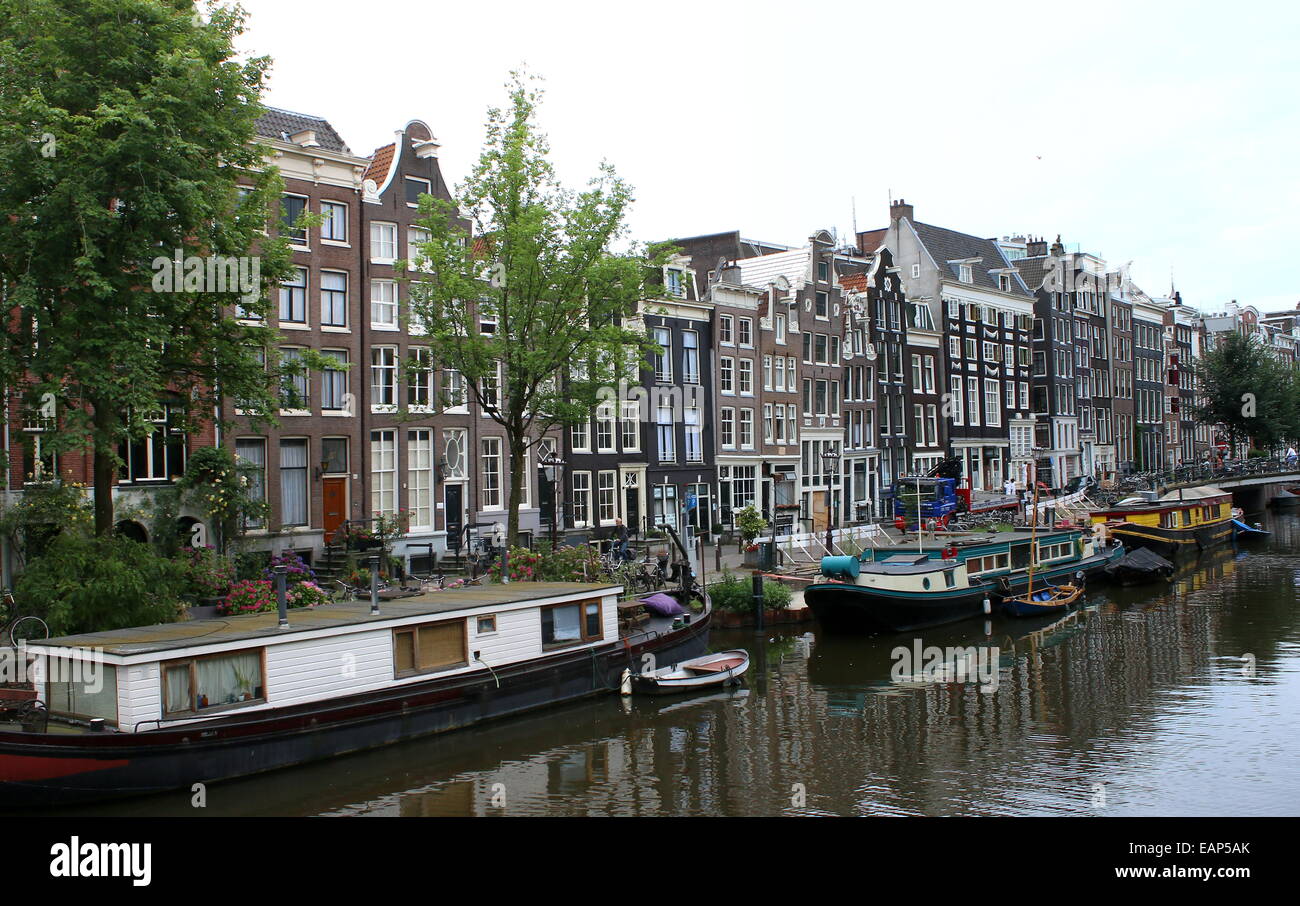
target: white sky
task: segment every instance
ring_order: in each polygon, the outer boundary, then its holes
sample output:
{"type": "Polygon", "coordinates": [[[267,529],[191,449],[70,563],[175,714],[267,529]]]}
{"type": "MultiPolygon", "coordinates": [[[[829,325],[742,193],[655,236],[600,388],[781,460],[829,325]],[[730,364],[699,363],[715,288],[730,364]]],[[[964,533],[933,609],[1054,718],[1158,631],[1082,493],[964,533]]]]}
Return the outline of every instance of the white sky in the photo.
{"type": "Polygon", "coordinates": [[[241,49],[275,58],[267,104],[326,117],[356,153],[367,154],[412,118],[427,121],[440,141],[443,173],[454,186],[479,154],[486,108],[504,103],[507,73],[522,64],[546,79],[540,118],[562,180],[578,186],[604,157],[637,189],[631,229],[642,241],[740,228],[745,236],[798,245],[817,228],[851,231],[854,199],[859,230],[886,225],[890,193],[915,205],[917,220],[981,235],[1040,234],[1106,257],[1114,266],[1132,260],[1135,281],[1153,295],[1168,292],[1171,271],[1186,303],[1214,312],[1230,299],[1272,310],[1296,305],[1296,217],[1300,207],[1300,3],[1027,3],[1003,5],[923,2],[864,3],[660,2],[415,2],[411,0],[242,0],[251,17],[241,49]]]}

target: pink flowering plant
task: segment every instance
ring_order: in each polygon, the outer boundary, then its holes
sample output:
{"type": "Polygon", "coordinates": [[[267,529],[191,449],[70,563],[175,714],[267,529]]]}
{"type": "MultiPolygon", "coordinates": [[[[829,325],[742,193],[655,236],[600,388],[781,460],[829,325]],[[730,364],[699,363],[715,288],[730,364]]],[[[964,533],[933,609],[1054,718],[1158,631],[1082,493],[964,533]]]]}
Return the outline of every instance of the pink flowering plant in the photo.
{"type": "Polygon", "coordinates": [[[273,610],[277,607],[275,592],[271,580],[244,580],[233,585],[217,611],[224,616],[254,613],[273,610]]]}
{"type": "Polygon", "coordinates": [[[293,585],[286,594],[287,606],[291,608],[314,607],[329,603],[330,599],[328,593],[313,581],[308,580],[293,585]]]}
{"type": "MultiPolygon", "coordinates": [[[[554,551],[538,551],[516,547],[510,549],[508,557],[509,581],[589,581],[601,574],[600,558],[598,552],[588,544],[575,547],[564,547],[554,551]]],[[[496,582],[501,580],[501,564],[499,559],[490,566],[489,574],[496,582]]]]}

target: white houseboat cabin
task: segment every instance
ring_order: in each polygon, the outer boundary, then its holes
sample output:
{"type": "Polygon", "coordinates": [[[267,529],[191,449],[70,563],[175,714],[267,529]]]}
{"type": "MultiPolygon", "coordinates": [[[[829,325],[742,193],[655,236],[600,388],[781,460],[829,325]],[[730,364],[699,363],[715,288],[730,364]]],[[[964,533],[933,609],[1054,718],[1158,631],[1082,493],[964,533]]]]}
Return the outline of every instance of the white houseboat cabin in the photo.
{"type": "Polygon", "coordinates": [[[280,628],[276,612],[84,634],[53,639],[29,646],[37,692],[52,717],[87,721],[99,718],[109,727],[128,733],[240,713],[282,708],[422,683],[432,678],[501,669],[541,659],[551,654],[607,645],[618,640],[617,586],[564,583],[517,583],[433,593],[411,598],[381,601],[378,615],[372,615],[369,600],[288,611],[288,628],[280,628]],[[76,661],[91,662],[98,674],[87,667],[73,666],[76,661]]]}

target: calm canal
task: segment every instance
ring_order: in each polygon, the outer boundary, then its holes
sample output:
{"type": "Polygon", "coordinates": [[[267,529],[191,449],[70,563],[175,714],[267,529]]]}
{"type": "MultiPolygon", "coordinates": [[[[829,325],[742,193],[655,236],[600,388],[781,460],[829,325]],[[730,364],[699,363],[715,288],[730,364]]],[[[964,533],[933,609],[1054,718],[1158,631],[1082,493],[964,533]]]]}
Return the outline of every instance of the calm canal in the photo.
{"type": "MultiPolygon", "coordinates": [[[[1249,547],[1221,549],[1183,567],[1172,583],[1125,589],[1099,584],[1090,591],[1090,609],[1065,621],[976,620],[927,632],[875,638],[829,637],[813,626],[786,633],[714,632],[713,648],[748,647],[754,656],[747,689],[704,697],[623,702],[617,696],[268,776],[209,787],[204,813],[222,815],[1255,815],[1300,814],[1300,608],[1300,516],[1254,514],[1274,535],[1249,547]],[[920,681],[910,668],[894,680],[894,649],[927,646],[966,648],[997,659],[993,683],[920,681]]],[[[79,810],[81,814],[195,815],[188,793],[79,810]]]]}

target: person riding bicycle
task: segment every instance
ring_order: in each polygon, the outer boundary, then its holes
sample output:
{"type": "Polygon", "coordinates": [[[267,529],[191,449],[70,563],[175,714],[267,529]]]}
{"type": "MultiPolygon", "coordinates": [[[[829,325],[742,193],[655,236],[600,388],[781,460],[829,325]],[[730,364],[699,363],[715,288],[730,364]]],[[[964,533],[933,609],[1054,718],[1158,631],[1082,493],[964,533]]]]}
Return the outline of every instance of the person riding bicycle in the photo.
{"type": "Polygon", "coordinates": [[[614,530],[616,557],[619,562],[630,562],[632,559],[629,549],[629,533],[621,518],[616,518],[616,524],[614,530]]]}

